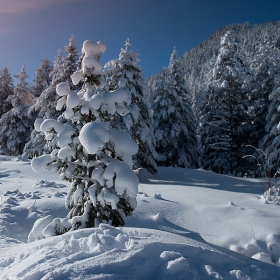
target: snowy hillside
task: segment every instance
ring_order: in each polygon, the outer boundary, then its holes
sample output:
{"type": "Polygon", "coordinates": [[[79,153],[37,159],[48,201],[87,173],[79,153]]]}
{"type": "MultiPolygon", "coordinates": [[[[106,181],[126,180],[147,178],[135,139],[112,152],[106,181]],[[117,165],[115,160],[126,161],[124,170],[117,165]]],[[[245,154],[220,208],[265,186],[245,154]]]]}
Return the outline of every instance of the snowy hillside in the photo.
{"type": "Polygon", "coordinates": [[[60,236],[48,238],[27,243],[28,235],[30,239],[39,232],[36,228],[30,233],[36,219],[50,216],[64,218],[67,214],[64,201],[69,185],[58,179],[58,175],[50,172],[34,174],[28,161],[20,161],[15,158],[2,156],[0,160],[0,268],[0,279],[115,279],[280,279],[279,257],[280,253],[279,203],[267,201],[262,197],[263,184],[257,179],[247,179],[218,175],[208,171],[177,168],[159,168],[159,175],[150,175],[142,170],[138,173],[140,182],[137,198],[138,205],[132,216],[128,218],[125,227],[117,228],[102,224],[98,228],[77,230],[60,236]]]}

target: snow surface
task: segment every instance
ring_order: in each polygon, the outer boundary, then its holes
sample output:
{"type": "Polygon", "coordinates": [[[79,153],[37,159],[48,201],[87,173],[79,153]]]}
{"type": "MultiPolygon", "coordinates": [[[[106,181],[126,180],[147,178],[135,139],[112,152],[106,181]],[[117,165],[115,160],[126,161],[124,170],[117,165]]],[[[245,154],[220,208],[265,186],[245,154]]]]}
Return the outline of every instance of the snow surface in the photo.
{"type": "MultiPolygon", "coordinates": [[[[35,221],[42,218],[35,226],[42,227],[54,218],[66,217],[67,211],[64,205],[69,183],[62,182],[55,173],[49,172],[33,173],[30,161],[21,161],[13,157],[1,156],[0,161],[0,279],[113,279],[267,279],[280,279],[279,257],[280,253],[279,201],[268,201],[263,198],[261,180],[218,175],[208,171],[177,168],[159,168],[159,174],[153,176],[142,170],[138,171],[140,182],[137,198],[137,207],[132,216],[127,219],[126,227],[116,228],[102,224],[98,228],[73,231],[60,236],[51,237],[27,243],[28,235],[30,241],[35,240],[33,235],[43,230],[36,230],[30,233],[35,221]]],[[[108,194],[103,195],[108,199],[115,200],[108,194]]]]}

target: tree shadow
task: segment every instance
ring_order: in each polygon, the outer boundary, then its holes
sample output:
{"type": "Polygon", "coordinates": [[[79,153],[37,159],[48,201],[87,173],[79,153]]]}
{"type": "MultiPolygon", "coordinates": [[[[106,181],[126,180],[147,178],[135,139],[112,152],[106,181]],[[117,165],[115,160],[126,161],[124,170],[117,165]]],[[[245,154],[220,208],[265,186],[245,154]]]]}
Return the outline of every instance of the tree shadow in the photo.
{"type": "Polygon", "coordinates": [[[213,172],[200,169],[174,168],[172,167],[158,167],[158,174],[152,175],[146,172],[142,174],[140,171],[138,175],[139,177],[140,183],[154,185],[178,185],[195,187],[216,189],[221,190],[233,192],[237,192],[257,194],[262,194],[264,190],[264,182],[259,178],[255,178],[233,177],[235,176],[217,174],[213,172]]]}

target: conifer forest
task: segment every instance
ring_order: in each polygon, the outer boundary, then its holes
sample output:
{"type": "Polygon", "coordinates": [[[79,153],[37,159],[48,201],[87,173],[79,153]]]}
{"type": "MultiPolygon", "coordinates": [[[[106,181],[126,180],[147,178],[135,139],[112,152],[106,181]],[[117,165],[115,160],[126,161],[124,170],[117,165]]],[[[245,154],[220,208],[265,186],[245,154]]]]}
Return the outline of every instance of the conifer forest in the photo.
{"type": "MultiPolygon", "coordinates": [[[[106,90],[124,89],[130,92],[129,100],[122,101],[127,107],[127,111],[117,104],[117,109],[120,113],[112,113],[115,117],[109,117],[111,127],[129,133],[138,146],[138,151],[133,157],[133,169],[143,167],[153,174],[157,173],[157,166],[174,166],[192,168],[202,168],[221,174],[231,174],[236,176],[259,177],[265,174],[255,166],[256,161],[263,162],[267,176],[275,176],[280,160],[280,142],[278,125],[280,120],[278,111],[280,90],[279,77],[280,70],[279,55],[280,49],[279,22],[251,26],[247,23],[227,26],[216,32],[198,46],[185,52],[182,57],[178,57],[176,47],[171,51],[169,64],[158,73],[147,78],[141,68],[139,54],[133,51],[129,39],[125,43],[125,48],[121,48],[119,57],[106,63],[99,75],[106,90]]],[[[60,83],[67,82],[71,91],[85,90],[85,85],[80,81],[74,85],[70,75],[82,68],[83,53],[79,53],[73,35],[63,51],[59,50],[53,63],[44,57],[29,85],[25,64],[17,75],[12,76],[7,67],[3,68],[0,73],[0,96],[1,100],[0,115],[0,139],[1,155],[21,155],[30,159],[48,153],[55,148],[55,141],[34,126],[34,122],[47,119],[59,120],[64,123],[70,120],[73,108],[68,108],[64,98],[60,98],[55,89],[60,83]]],[[[80,112],[85,119],[87,108],[80,112]]]]}

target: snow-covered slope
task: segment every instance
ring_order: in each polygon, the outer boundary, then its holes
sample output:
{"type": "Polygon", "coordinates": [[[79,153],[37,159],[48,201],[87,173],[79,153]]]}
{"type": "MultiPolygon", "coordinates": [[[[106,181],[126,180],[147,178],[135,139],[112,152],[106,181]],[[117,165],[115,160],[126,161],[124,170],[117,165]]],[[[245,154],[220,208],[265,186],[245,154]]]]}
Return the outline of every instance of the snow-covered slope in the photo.
{"type": "Polygon", "coordinates": [[[50,215],[63,218],[67,215],[63,200],[70,185],[59,180],[57,175],[53,173],[34,174],[28,162],[2,156],[0,160],[0,279],[157,279],[280,279],[279,257],[280,253],[280,236],[279,207],[278,203],[268,203],[262,197],[262,183],[256,179],[248,179],[217,175],[208,171],[176,168],[159,168],[159,175],[148,175],[143,169],[139,171],[140,184],[137,198],[138,206],[133,215],[127,219],[126,227],[114,228],[108,225],[101,224],[99,228],[79,230],[58,236],[27,243],[28,235],[34,223],[38,218],[50,215]],[[263,263],[254,259],[262,259],[263,263]]]}

